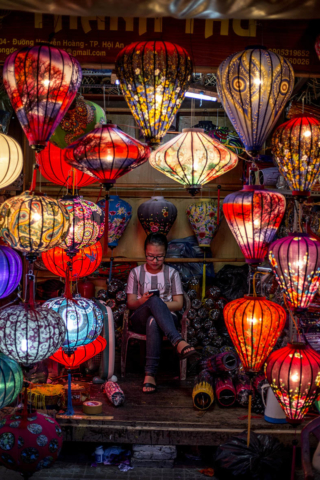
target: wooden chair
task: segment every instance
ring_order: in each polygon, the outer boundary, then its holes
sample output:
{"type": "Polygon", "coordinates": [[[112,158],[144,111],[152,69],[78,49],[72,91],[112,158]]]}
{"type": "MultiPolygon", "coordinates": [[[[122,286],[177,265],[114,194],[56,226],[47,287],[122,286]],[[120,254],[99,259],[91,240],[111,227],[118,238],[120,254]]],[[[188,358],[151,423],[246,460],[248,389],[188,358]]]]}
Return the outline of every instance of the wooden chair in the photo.
{"type": "MultiPolygon", "coordinates": [[[[127,352],[129,340],[134,338],[140,340],[146,341],[146,335],[140,334],[134,332],[129,330],[129,322],[130,310],[126,309],[123,319],[122,343],[121,354],[121,377],[125,377],[126,364],[127,352]]],[[[181,321],[181,335],[184,340],[187,341],[187,329],[189,322],[187,315],[191,307],[191,303],[188,295],[184,292],[184,312],[181,321]]],[[[180,380],[186,380],[187,363],[187,359],[180,361],[180,380]]],[[[163,338],[166,340],[166,337],[163,338]]]]}

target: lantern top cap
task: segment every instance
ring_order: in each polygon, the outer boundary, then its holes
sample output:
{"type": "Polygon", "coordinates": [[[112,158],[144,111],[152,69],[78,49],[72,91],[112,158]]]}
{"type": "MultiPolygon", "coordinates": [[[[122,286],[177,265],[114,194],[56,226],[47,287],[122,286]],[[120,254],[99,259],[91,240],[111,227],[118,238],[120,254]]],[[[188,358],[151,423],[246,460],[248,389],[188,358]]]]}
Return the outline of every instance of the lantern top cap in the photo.
{"type": "MultiPolygon", "coordinates": [[[[293,232],[288,234],[288,237],[295,237],[310,238],[308,239],[312,240],[312,235],[311,236],[307,233],[301,232],[293,232]]],[[[316,240],[315,237],[313,240],[316,240]]]]}
{"type": "Polygon", "coordinates": [[[267,50],[267,47],[260,45],[249,45],[245,47],[245,51],[246,50],[256,49],[267,50]]]}
{"type": "Polygon", "coordinates": [[[252,301],[257,301],[266,300],[266,297],[261,295],[259,295],[255,296],[251,294],[247,294],[242,298],[252,301]]]}
{"type": "Polygon", "coordinates": [[[201,133],[205,133],[205,130],[201,128],[186,128],[182,130],[182,133],[194,132],[194,133],[196,132],[201,133]]]}
{"type": "Polygon", "coordinates": [[[265,189],[264,185],[244,185],[243,188],[243,190],[247,191],[264,190],[265,190],[265,189]]]}
{"type": "Polygon", "coordinates": [[[292,342],[287,344],[288,347],[294,349],[305,349],[309,346],[308,345],[302,342],[292,342]]]}

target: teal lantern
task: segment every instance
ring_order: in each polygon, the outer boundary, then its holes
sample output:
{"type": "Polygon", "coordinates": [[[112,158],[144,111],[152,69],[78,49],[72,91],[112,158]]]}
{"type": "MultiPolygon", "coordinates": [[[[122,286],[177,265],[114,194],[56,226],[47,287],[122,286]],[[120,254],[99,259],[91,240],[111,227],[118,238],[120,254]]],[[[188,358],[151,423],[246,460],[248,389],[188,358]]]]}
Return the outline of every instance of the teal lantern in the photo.
{"type": "Polygon", "coordinates": [[[22,371],[20,367],[16,361],[11,359],[2,353],[0,353],[0,409],[12,403],[20,392],[22,388],[23,384],[23,375],[22,371]]]}

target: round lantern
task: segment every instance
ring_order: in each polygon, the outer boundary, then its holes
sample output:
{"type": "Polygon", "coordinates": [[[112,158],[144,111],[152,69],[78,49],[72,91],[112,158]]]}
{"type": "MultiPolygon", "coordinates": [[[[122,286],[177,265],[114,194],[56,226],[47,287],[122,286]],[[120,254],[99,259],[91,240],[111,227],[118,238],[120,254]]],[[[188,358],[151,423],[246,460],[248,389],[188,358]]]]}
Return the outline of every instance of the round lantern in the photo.
{"type": "Polygon", "coordinates": [[[74,298],[59,297],[46,301],[43,305],[43,309],[48,311],[52,310],[61,316],[66,326],[66,334],[65,339],[62,345],[63,349],[67,351],[90,343],[100,335],[103,327],[103,315],[101,311],[92,300],[83,298],[78,295],[74,298]]]}
{"type": "Polygon", "coordinates": [[[189,55],[186,50],[175,44],[161,41],[147,41],[132,43],[124,48],[118,55],[116,59],[116,71],[123,94],[132,113],[149,145],[159,144],[166,133],[183,101],[191,79],[192,71],[192,63],[189,55]]]}
{"type": "Polygon", "coordinates": [[[231,339],[234,345],[246,372],[250,372],[255,373],[260,371],[266,359],[271,352],[279,336],[285,325],[286,319],[286,311],[279,305],[265,299],[266,297],[246,295],[244,297],[232,301],[225,306],[223,313],[226,326],[231,339]]]}
{"type": "Polygon", "coordinates": [[[0,349],[3,353],[21,364],[28,366],[45,359],[52,355],[63,343],[66,333],[65,323],[59,314],[54,311],[49,311],[45,308],[41,307],[32,308],[30,305],[11,306],[0,311],[0,330],[2,333],[0,337],[0,349]]]}
{"type": "Polygon", "coordinates": [[[279,167],[280,172],[285,178],[294,195],[309,196],[313,185],[319,177],[320,171],[320,121],[313,117],[309,116],[297,115],[287,122],[279,126],[275,131],[272,138],[273,153],[279,167]]]}
{"type": "Polygon", "coordinates": [[[149,162],[153,167],[179,183],[185,186],[192,195],[198,193],[203,185],[222,175],[235,167],[238,162],[238,157],[232,152],[231,152],[218,141],[208,136],[203,129],[193,128],[183,129],[181,134],[174,137],[172,140],[161,146],[151,154],[149,162]]]}
{"type": "Polygon", "coordinates": [[[239,156],[243,153],[244,147],[238,135],[235,131],[231,131],[228,127],[223,127],[215,126],[214,129],[205,132],[211,137],[217,140],[230,150],[239,156]]]}
{"type": "Polygon", "coordinates": [[[82,199],[83,197],[67,195],[60,202],[69,214],[70,222],[69,230],[67,236],[63,238],[59,245],[60,246],[71,254],[75,254],[78,250],[88,246],[94,245],[104,235],[105,224],[104,213],[99,206],[90,201],[82,199]]]}
{"type": "MultiPolygon", "coordinates": [[[[108,244],[110,248],[115,248],[118,244],[119,239],[121,238],[132,216],[132,208],[130,204],[117,196],[118,195],[110,195],[109,200],[108,235],[108,244]]],[[[96,203],[104,212],[105,206],[106,201],[107,200],[103,199],[96,203]]]]}
{"type": "Polygon", "coordinates": [[[161,233],[167,235],[175,221],[177,216],[177,210],[176,206],[169,201],[165,200],[163,196],[153,196],[151,199],[141,204],[138,208],[138,217],[141,224],[147,235],[153,232],[161,233]]]}
{"type": "Polygon", "coordinates": [[[50,138],[50,142],[60,149],[64,149],[94,129],[97,124],[102,124],[106,123],[106,116],[103,108],[97,104],[90,101],[86,100],[80,95],[73,103],[50,138]]]}
{"type": "Polygon", "coordinates": [[[232,124],[248,152],[254,156],[259,152],[277,121],[281,112],[290,98],[294,85],[294,72],[291,65],[287,59],[263,47],[247,47],[245,50],[231,55],[220,64],[217,73],[217,87],[221,102],[232,124]]]}
{"type": "Polygon", "coordinates": [[[320,242],[305,233],[292,233],[288,236],[275,241],[270,246],[268,255],[271,266],[282,291],[285,295],[291,309],[298,313],[307,310],[319,286],[320,280],[320,242]]]}
{"type": "Polygon", "coordinates": [[[17,141],[7,135],[0,133],[0,190],[10,185],[18,178],[22,171],[23,165],[23,156],[21,148],[17,141]]]}
{"type": "Polygon", "coordinates": [[[3,69],[3,82],[10,100],[31,147],[37,151],[41,151],[44,147],[67,111],[72,102],[81,83],[82,75],[81,68],[77,60],[64,51],[49,45],[37,45],[30,47],[25,47],[10,54],[6,59],[3,69]]]}
{"type": "Polygon", "coordinates": [[[0,421],[0,464],[10,470],[18,471],[25,479],[30,478],[32,474],[44,468],[50,467],[59,456],[63,443],[62,431],[58,423],[48,415],[39,413],[35,411],[29,414],[17,410],[16,414],[3,417],[0,421]]]}
{"type": "Polygon", "coordinates": [[[267,252],[269,245],[275,237],[278,228],[285,212],[286,204],[284,196],[279,193],[265,190],[263,186],[257,186],[245,185],[243,190],[233,193],[225,197],[223,204],[223,212],[230,228],[243,254],[247,263],[253,264],[257,264],[262,262],[267,252]]]}
{"type": "Polygon", "coordinates": [[[16,362],[0,352],[0,409],[12,403],[20,392],[22,388],[23,384],[23,374],[21,369],[17,362],[16,362]]]}
{"type": "Polygon", "coordinates": [[[187,208],[186,213],[191,226],[195,234],[200,247],[210,247],[211,242],[218,226],[218,217],[221,217],[221,213],[222,207],[218,213],[218,200],[210,199],[204,199],[191,204],[187,208]]]}
{"type": "Polygon", "coordinates": [[[12,197],[8,199],[1,205],[0,214],[0,234],[7,243],[12,247],[22,252],[28,256],[36,256],[40,253],[56,246],[67,234],[69,226],[69,217],[63,206],[56,200],[49,197],[37,195],[30,195],[28,191],[18,196],[12,197]]]}
{"type": "Polygon", "coordinates": [[[268,359],[265,369],[266,376],[271,387],[277,399],[286,415],[287,422],[293,424],[300,424],[320,392],[320,355],[308,345],[301,343],[292,343],[272,353],[268,359]]]}
{"type": "Polygon", "coordinates": [[[96,244],[82,249],[77,252],[75,256],[70,259],[66,251],[60,247],[56,247],[42,254],[42,261],[47,269],[56,275],[66,277],[69,270],[69,264],[71,264],[70,280],[76,280],[86,276],[90,276],[100,265],[102,258],[102,248],[100,242],[97,242],[96,244]]]}
{"type": "Polygon", "coordinates": [[[71,354],[67,354],[63,348],[61,348],[54,353],[50,358],[64,365],[68,369],[76,369],[80,365],[91,358],[100,353],[106,348],[107,342],[102,336],[98,336],[96,339],[87,345],[80,346],[71,354]]]}
{"type": "Polygon", "coordinates": [[[73,168],[65,160],[65,151],[53,145],[50,141],[44,150],[40,153],[36,155],[37,163],[39,166],[40,173],[48,180],[53,183],[71,188],[74,186],[77,189],[90,185],[96,182],[96,178],[73,168]]]}
{"type": "Polygon", "coordinates": [[[22,275],[22,261],[19,255],[16,251],[9,247],[3,246],[1,244],[0,249],[0,299],[6,297],[12,293],[16,289],[20,282],[22,275]]]}

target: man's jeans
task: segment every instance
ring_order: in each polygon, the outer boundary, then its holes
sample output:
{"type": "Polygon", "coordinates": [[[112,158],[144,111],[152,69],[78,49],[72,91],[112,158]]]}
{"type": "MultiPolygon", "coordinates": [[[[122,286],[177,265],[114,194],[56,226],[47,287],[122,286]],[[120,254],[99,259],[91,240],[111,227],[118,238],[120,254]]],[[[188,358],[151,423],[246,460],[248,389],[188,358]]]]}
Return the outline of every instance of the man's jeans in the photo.
{"type": "Polygon", "coordinates": [[[177,331],[176,324],[180,324],[178,318],[174,315],[172,315],[167,306],[158,296],[153,295],[133,313],[130,319],[133,331],[142,334],[146,334],[146,360],[145,373],[154,376],[157,372],[160,359],[162,340],[164,334],[174,346],[178,341],[182,339],[181,334],[177,331]]]}

